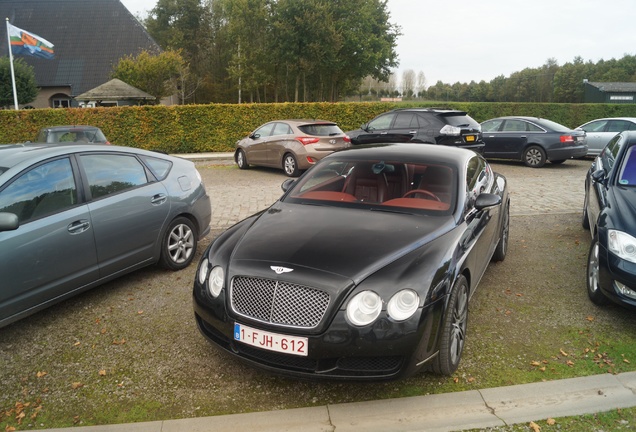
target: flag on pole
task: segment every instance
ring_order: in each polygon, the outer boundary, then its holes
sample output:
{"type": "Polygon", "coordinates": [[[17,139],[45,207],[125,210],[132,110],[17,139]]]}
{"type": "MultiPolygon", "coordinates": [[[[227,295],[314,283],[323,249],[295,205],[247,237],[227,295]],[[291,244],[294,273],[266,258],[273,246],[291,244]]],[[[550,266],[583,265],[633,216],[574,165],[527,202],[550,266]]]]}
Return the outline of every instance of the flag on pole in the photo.
{"type": "Polygon", "coordinates": [[[9,33],[11,50],[14,55],[29,55],[46,59],[53,59],[54,55],[53,49],[54,45],[45,39],[7,23],[9,33]]]}

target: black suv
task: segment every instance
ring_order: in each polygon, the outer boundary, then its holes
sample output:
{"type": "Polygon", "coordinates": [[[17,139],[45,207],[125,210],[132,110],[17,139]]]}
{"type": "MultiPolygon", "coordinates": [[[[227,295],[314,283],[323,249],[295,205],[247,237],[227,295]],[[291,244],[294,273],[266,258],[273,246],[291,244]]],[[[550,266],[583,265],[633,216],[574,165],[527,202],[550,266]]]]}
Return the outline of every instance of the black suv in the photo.
{"type": "Polygon", "coordinates": [[[427,108],[408,108],[406,109],[396,109],[380,115],[356,130],[347,133],[353,144],[385,143],[392,142],[408,142],[438,144],[466,148],[482,153],[484,146],[480,125],[465,112],[449,109],[427,108]]]}

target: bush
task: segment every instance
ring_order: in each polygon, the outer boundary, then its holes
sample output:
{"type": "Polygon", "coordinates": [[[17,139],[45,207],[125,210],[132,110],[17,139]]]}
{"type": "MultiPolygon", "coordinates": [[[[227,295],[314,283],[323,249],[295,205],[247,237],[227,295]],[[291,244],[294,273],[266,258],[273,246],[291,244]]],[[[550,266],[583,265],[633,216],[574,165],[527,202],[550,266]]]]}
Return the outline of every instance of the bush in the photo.
{"type": "Polygon", "coordinates": [[[276,119],[318,119],[334,121],[345,131],[355,129],[379,114],[395,108],[420,107],[445,107],[466,111],[476,120],[481,122],[491,118],[506,115],[523,115],[544,117],[573,128],[590,120],[605,117],[636,117],[636,104],[552,104],[530,103],[476,103],[432,102],[391,103],[382,102],[336,103],[227,104],[164,106],[118,107],[84,109],[78,108],[64,109],[0,110],[0,145],[33,140],[40,128],[54,125],[83,124],[100,127],[111,143],[172,153],[209,152],[233,151],[236,141],[246,136],[261,124],[276,119]]]}

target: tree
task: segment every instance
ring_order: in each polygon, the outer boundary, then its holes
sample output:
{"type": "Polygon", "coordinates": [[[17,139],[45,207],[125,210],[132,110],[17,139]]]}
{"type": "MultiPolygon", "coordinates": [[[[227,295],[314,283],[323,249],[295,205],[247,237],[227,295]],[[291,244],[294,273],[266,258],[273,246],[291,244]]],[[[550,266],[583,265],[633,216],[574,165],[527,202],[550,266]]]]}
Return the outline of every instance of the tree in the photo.
{"type": "MultiPolygon", "coordinates": [[[[14,70],[18,103],[22,105],[30,103],[36,99],[38,92],[38,88],[36,83],[34,70],[31,66],[27,65],[22,58],[14,58],[14,70]]],[[[0,105],[5,107],[14,106],[14,99],[11,72],[11,66],[9,57],[2,57],[0,60],[0,105]]]]}
{"type": "Polygon", "coordinates": [[[110,78],[117,78],[156,97],[155,103],[159,103],[162,98],[177,93],[177,91],[171,83],[179,83],[183,81],[179,78],[188,75],[187,69],[187,65],[178,51],[166,51],[158,55],[152,55],[146,51],[142,51],[137,57],[129,56],[122,58],[114,68],[110,78]]]}
{"type": "Polygon", "coordinates": [[[415,72],[411,69],[403,71],[402,77],[402,93],[404,97],[408,98],[412,98],[416,93],[416,77],[415,72]]]}

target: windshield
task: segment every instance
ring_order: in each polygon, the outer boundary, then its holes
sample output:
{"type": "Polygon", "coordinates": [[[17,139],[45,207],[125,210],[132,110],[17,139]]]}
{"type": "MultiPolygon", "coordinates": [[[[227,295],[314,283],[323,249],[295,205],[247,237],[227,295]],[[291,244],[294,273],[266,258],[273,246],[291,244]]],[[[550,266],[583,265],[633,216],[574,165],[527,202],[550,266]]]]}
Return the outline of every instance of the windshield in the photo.
{"type": "Polygon", "coordinates": [[[457,173],[453,167],[440,164],[408,163],[395,161],[373,160],[360,160],[356,161],[331,159],[316,166],[298,181],[284,201],[305,204],[351,207],[382,211],[447,215],[453,211],[457,195],[457,173]]]}

